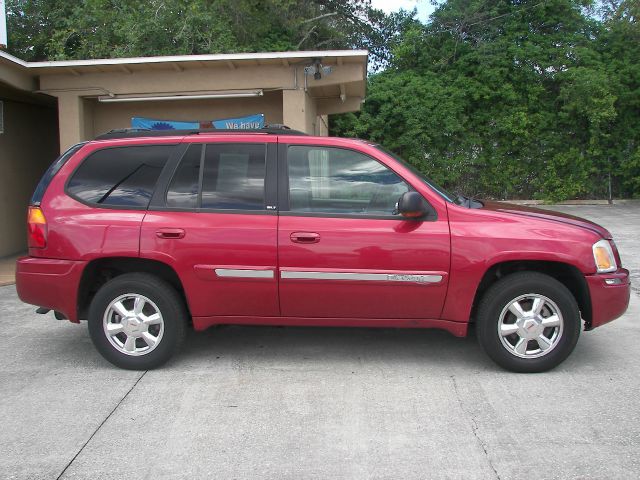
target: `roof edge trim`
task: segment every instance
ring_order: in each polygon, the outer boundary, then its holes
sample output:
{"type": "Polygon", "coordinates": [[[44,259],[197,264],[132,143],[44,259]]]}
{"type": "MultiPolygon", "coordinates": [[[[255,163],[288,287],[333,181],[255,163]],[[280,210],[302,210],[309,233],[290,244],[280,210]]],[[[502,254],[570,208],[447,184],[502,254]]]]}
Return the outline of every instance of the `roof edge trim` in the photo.
{"type": "Polygon", "coordinates": [[[367,58],[370,53],[366,50],[329,50],[325,51],[300,51],[221,54],[187,55],[165,56],[135,57],[103,59],[59,61],[25,62],[13,56],[0,52],[4,58],[5,54],[8,59],[28,68],[67,67],[73,67],[105,65],[121,65],[163,63],[173,63],[207,61],[232,61],[255,60],[299,59],[321,57],[363,57],[367,58]]]}
{"type": "Polygon", "coordinates": [[[22,67],[27,67],[29,63],[19,58],[5,52],[6,51],[0,50],[0,58],[3,58],[11,62],[19,65],[22,67]]]}

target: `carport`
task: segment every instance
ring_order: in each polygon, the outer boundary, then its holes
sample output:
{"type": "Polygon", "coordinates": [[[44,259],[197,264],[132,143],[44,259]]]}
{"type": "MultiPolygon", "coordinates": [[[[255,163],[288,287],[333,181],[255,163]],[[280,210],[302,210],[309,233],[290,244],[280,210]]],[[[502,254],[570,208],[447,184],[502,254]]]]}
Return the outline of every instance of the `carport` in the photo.
{"type": "Polygon", "coordinates": [[[359,110],[366,93],[367,51],[339,51],[281,52],[132,58],[39,62],[25,62],[0,50],[0,97],[4,112],[4,133],[0,133],[0,219],[4,232],[0,239],[0,258],[25,250],[24,219],[26,203],[39,177],[59,152],[74,144],[110,130],[130,127],[132,117],[144,117],[165,120],[203,122],[262,113],[266,124],[282,124],[315,135],[328,135],[328,115],[359,110]]]}

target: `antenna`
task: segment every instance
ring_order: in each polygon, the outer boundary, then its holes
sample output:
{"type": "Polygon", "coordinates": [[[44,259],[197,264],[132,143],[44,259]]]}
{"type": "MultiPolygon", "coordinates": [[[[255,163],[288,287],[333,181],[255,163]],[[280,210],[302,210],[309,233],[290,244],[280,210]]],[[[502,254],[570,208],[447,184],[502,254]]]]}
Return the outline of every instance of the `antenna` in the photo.
{"type": "Polygon", "coordinates": [[[0,0],[0,49],[7,49],[7,37],[6,16],[6,0],[0,0]]]}

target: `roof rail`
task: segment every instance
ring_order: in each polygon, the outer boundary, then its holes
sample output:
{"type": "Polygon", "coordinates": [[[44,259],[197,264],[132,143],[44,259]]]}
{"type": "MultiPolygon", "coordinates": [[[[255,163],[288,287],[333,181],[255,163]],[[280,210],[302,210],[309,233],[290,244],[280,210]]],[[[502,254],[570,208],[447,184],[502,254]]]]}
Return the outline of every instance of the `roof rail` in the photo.
{"type": "Polygon", "coordinates": [[[133,128],[115,129],[103,134],[96,136],[93,140],[102,140],[124,138],[149,137],[178,136],[183,136],[203,134],[259,134],[282,135],[309,135],[304,132],[291,129],[288,126],[279,124],[272,124],[260,129],[217,129],[213,128],[205,129],[195,129],[179,130],[175,129],[165,130],[155,130],[139,128],[133,128]]]}

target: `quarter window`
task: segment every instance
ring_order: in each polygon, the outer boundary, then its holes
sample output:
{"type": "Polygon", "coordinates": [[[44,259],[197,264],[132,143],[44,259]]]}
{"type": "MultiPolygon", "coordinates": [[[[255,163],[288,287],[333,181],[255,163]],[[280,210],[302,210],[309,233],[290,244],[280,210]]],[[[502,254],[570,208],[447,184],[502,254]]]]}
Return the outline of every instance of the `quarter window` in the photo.
{"type": "Polygon", "coordinates": [[[290,146],[288,152],[289,192],[290,210],[294,212],[388,216],[394,216],[396,204],[400,196],[409,190],[408,185],[396,174],[381,163],[366,155],[350,150],[335,148],[300,146],[290,146]]]}
{"type": "Polygon", "coordinates": [[[159,176],[167,161],[174,145],[151,145],[108,148],[95,152],[87,157],[71,178],[67,186],[67,190],[69,194],[85,202],[101,205],[147,208],[159,176]]]}

